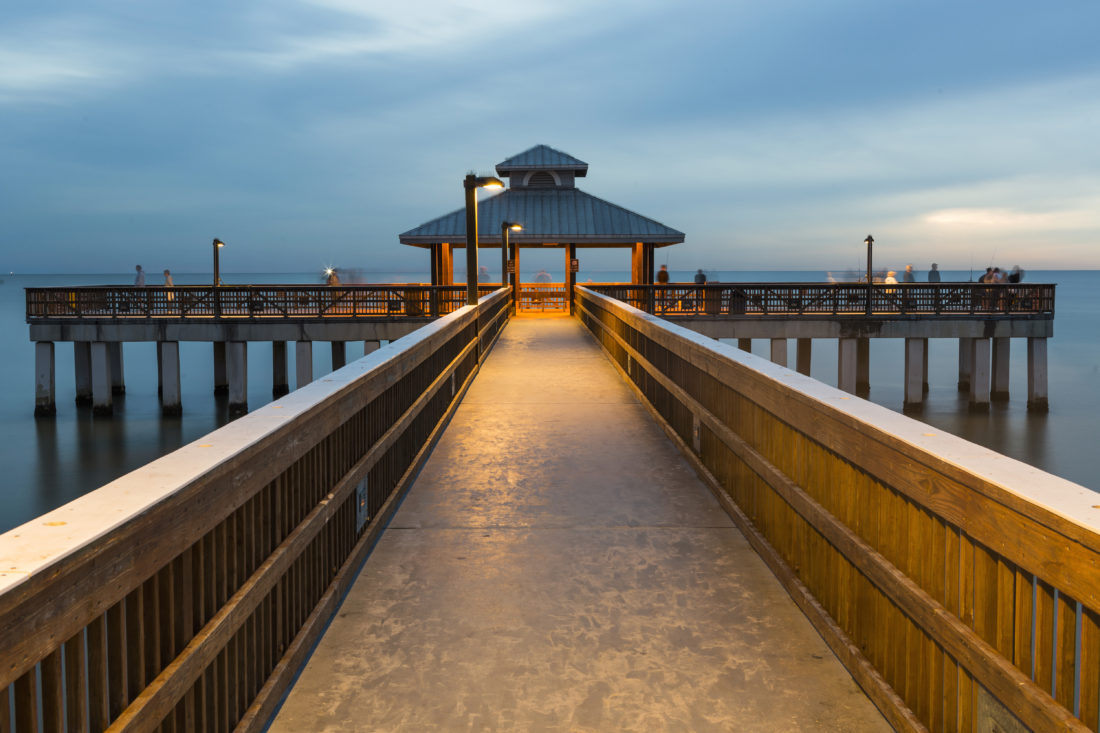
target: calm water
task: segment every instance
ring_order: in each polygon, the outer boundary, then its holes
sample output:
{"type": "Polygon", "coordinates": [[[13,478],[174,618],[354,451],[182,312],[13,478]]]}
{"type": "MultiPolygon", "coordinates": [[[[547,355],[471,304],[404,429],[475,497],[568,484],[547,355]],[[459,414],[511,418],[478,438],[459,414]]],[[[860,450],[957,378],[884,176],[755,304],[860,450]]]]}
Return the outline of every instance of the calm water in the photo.
{"type": "MultiPolygon", "coordinates": [[[[132,284],[132,274],[4,276],[0,289],[0,337],[5,345],[0,363],[0,379],[7,388],[0,393],[0,454],[4,475],[0,500],[0,532],[10,529],[102,485],[226,423],[227,403],[212,394],[213,368],[210,344],[181,343],[182,418],[161,419],[156,392],[154,344],[126,344],[124,357],[127,395],[115,397],[115,417],[93,420],[90,409],[75,407],[72,344],[56,345],[57,418],[34,420],[33,351],[25,321],[25,286],[132,284]]],[[[1055,336],[1049,343],[1050,414],[1033,416],[1026,411],[1026,349],[1024,340],[1013,340],[1011,401],[994,405],[988,414],[970,414],[964,396],[957,393],[957,340],[930,341],[930,391],[924,411],[915,418],[1099,491],[1094,458],[1100,426],[1100,334],[1097,324],[1100,271],[1055,271],[1027,273],[1027,282],[1057,282],[1055,336]]],[[[892,409],[902,409],[902,340],[871,341],[871,400],[892,409]]],[[[249,405],[253,409],[271,401],[271,344],[254,342],[249,348],[249,405]]],[[[712,281],[825,281],[825,272],[711,272],[712,281]]],[[[829,384],[836,384],[836,342],[814,341],[813,376],[829,384]]],[[[226,283],[318,283],[318,276],[312,274],[224,275],[226,283]]],[[[364,276],[370,282],[407,282],[427,279],[422,273],[375,273],[364,276]]],[[[611,281],[627,278],[625,271],[581,272],[579,280],[611,281]]],[[[315,376],[330,370],[328,348],[315,347],[315,376]]],[[[176,284],[207,283],[211,276],[177,274],[176,284]]],[[[362,342],[348,344],[348,360],[362,356],[362,342]]],[[[966,280],[970,273],[945,271],[944,280],[966,280]]],[[[671,273],[673,281],[689,281],[695,270],[671,273]]],[[[754,341],[754,353],[767,357],[767,342],[754,341]]],[[[549,261],[544,265],[559,282],[564,276],[549,261]]],[[[290,375],[294,375],[293,349],[288,349],[290,375]]],[[[156,285],[161,279],[150,274],[148,282],[156,285]]],[[[525,282],[534,275],[524,271],[525,282]]]]}

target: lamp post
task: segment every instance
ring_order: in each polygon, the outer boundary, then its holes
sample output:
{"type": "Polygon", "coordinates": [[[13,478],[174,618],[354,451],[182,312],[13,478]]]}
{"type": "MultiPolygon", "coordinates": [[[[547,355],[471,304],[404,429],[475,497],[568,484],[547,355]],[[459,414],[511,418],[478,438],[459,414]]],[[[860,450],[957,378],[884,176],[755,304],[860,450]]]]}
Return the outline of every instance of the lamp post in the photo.
{"type": "Polygon", "coordinates": [[[865,314],[870,315],[872,311],[872,289],[873,285],[872,272],[872,246],[874,241],[872,235],[869,234],[864,241],[867,246],[867,297],[865,314]]]}
{"type": "Polygon", "coordinates": [[[215,316],[219,318],[221,314],[220,303],[220,298],[217,289],[220,285],[219,258],[219,250],[226,245],[218,238],[214,238],[212,243],[213,247],[213,300],[215,316]]]}
{"type": "Polygon", "coordinates": [[[214,264],[213,275],[213,285],[216,287],[220,285],[219,262],[219,250],[226,245],[218,238],[214,238],[212,243],[213,245],[213,260],[214,264]]]}
{"type": "Polygon", "coordinates": [[[498,178],[487,176],[480,177],[471,173],[466,175],[464,180],[466,225],[467,305],[476,305],[478,301],[477,275],[478,267],[478,233],[476,188],[503,188],[503,183],[498,178]]]}
{"type": "Polygon", "coordinates": [[[510,279],[507,270],[507,264],[510,259],[514,262],[514,257],[510,257],[511,252],[511,248],[509,240],[509,232],[513,230],[518,231],[522,230],[523,226],[515,222],[505,221],[501,222],[502,250],[502,287],[511,283],[513,290],[513,305],[517,300],[517,295],[516,291],[517,281],[516,274],[514,270],[510,279]]]}

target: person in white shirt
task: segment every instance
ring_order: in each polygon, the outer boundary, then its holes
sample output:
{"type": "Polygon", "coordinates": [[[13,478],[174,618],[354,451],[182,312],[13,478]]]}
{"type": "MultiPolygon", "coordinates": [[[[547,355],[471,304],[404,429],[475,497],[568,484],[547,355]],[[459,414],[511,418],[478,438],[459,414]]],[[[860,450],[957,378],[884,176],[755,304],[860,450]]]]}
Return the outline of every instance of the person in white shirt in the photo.
{"type": "Polygon", "coordinates": [[[136,265],[136,275],[134,283],[135,287],[145,287],[145,273],[141,265],[136,265]]]}

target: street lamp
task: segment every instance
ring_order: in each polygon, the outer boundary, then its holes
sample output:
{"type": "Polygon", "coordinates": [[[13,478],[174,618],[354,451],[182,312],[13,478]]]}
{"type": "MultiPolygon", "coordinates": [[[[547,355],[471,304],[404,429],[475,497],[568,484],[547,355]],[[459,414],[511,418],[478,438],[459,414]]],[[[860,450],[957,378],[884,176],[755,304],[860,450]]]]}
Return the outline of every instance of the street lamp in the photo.
{"type": "Polygon", "coordinates": [[[874,241],[872,235],[869,234],[864,241],[867,246],[867,296],[865,313],[870,316],[872,309],[872,246],[874,241]]]}
{"type": "Polygon", "coordinates": [[[218,238],[214,238],[212,243],[213,245],[213,258],[214,266],[213,285],[216,287],[221,284],[219,272],[219,250],[226,245],[218,238]]]}
{"type": "Polygon", "coordinates": [[[513,301],[515,301],[516,295],[515,291],[516,285],[516,274],[513,269],[512,279],[508,279],[507,264],[510,258],[514,264],[515,259],[512,255],[509,240],[509,231],[521,231],[523,226],[515,222],[504,221],[501,223],[502,241],[502,287],[508,284],[510,280],[513,288],[513,301]]]}
{"type": "Polygon", "coordinates": [[[466,175],[464,180],[466,225],[467,305],[476,305],[478,301],[477,275],[478,267],[478,234],[476,188],[502,188],[504,184],[497,178],[489,176],[477,176],[471,173],[466,175]]]}
{"type": "Polygon", "coordinates": [[[214,312],[215,317],[221,317],[220,299],[220,295],[217,288],[221,285],[219,270],[219,250],[226,245],[218,238],[214,238],[212,243],[213,245],[214,269],[213,280],[213,293],[212,291],[214,312]]]}

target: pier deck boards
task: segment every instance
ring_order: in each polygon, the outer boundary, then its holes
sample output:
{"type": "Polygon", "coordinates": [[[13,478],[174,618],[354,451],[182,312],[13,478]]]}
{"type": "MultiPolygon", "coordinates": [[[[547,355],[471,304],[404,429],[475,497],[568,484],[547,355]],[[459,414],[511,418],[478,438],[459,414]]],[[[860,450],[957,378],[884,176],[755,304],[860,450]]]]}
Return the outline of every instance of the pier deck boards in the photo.
{"type": "Polygon", "coordinates": [[[570,318],[517,318],[507,327],[275,719],[271,731],[330,730],[890,730],[579,323],[570,318]]]}

